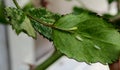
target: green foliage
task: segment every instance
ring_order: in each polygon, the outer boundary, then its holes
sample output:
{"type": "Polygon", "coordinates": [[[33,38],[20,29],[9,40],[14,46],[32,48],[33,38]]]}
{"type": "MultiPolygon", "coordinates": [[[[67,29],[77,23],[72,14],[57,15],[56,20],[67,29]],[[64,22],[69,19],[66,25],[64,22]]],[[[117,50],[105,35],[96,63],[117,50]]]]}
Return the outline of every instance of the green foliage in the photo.
{"type": "Polygon", "coordinates": [[[3,0],[0,0],[0,22],[5,23],[6,22],[4,12],[4,5],[3,0]]]}
{"type": "Polygon", "coordinates": [[[113,26],[120,31],[120,18],[119,20],[120,13],[117,13],[119,14],[112,16],[114,15],[107,14],[103,14],[102,18],[103,18],[112,23],[113,26]]]}
{"type": "Polygon", "coordinates": [[[28,34],[30,36],[34,38],[36,37],[36,32],[35,34],[34,28],[33,28],[29,19],[22,11],[22,10],[14,8],[6,8],[7,18],[9,23],[12,25],[13,29],[15,29],[16,33],[19,34],[20,32],[24,32],[28,34]]]}
{"type": "Polygon", "coordinates": [[[27,12],[29,9],[34,7],[32,3],[30,2],[24,6],[23,9],[24,12],[27,12]]]}
{"type": "MultiPolygon", "coordinates": [[[[50,12],[44,8],[40,8],[36,9],[37,8],[32,8],[29,10],[29,14],[31,14],[31,16],[34,16],[38,18],[43,21],[43,23],[53,24],[62,16],[55,14],[54,14],[50,12]]],[[[34,20],[31,20],[32,24],[36,31],[43,35],[45,37],[50,40],[52,40],[52,29],[49,27],[45,26],[34,20]]]]}
{"type": "Polygon", "coordinates": [[[76,15],[83,13],[83,12],[90,13],[90,11],[89,10],[78,7],[75,6],[73,9],[73,14],[77,14],[76,15]]]}
{"type": "Polygon", "coordinates": [[[93,12],[90,10],[82,8],[75,6],[73,9],[73,13],[72,14],[78,15],[84,12],[85,13],[92,15],[96,15],[94,16],[100,17],[100,16],[96,14],[98,13],[93,12]]]}
{"type": "Polygon", "coordinates": [[[28,34],[29,36],[36,37],[35,30],[41,34],[45,37],[50,40],[53,40],[53,42],[55,46],[59,51],[63,53],[69,57],[77,60],[78,61],[89,63],[102,62],[100,63],[107,64],[107,63],[109,64],[119,59],[120,53],[120,35],[118,31],[110,24],[105,21],[99,16],[96,15],[96,13],[93,13],[88,10],[87,10],[80,8],[75,7],[74,10],[75,11],[71,14],[66,15],[62,17],[62,16],[55,14],[54,14],[43,8],[37,8],[39,9],[34,8],[28,9],[23,12],[22,10],[13,8],[6,8],[6,11],[8,20],[12,26],[15,30],[18,35],[20,32],[24,32],[28,34]],[[43,24],[50,24],[50,26],[46,26],[43,24]],[[40,22],[38,21],[37,20],[37,19],[41,21],[40,22]],[[30,14],[30,16],[27,15],[30,14]],[[31,18],[34,17],[36,18],[31,18]]]}
{"type": "Polygon", "coordinates": [[[111,25],[105,21],[101,18],[89,13],[83,12],[81,14],[77,15],[70,14],[65,16],[59,20],[54,24],[55,26],[64,30],[68,30],[73,28],[77,28],[69,32],[58,30],[53,29],[53,42],[56,48],[63,53],[69,57],[77,60],[78,61],[82,62],[91,63],[100,62],[104,64],[110,64],[119,59],[120,53],[120,36],[119,32],[112,27],[112,25],[111,25]]]}
{"type": "Polygon", "coordinates": [[[114,17],[113,16],[109,14],[103,14],[102,17],[106,19],[110,19],[114,17]]]}
{"type": "Polygon", "coordinates": [[[108,0],[109,5],[110,4],[114,1],[118,1],[116,0],[108,0]]]}

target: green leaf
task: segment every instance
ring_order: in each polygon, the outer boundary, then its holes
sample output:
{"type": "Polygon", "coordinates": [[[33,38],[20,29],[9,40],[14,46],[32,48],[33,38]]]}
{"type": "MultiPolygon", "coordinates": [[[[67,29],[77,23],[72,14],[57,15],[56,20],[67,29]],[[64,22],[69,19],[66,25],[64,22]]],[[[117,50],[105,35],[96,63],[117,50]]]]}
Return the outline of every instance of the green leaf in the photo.
{"type": "Polygon", "coordinates": [[[98,14],[92,11],[87,9],[86,9],[75,6],[73,9],[73,13],[72,14],[78,15],[84,12],[84,13],[93,14],[91,15],[96,15],[98,14]]]}
{"type": "MultiPolygon", "coordinates": [[[[39,18],[41,20],[45,23],[51,24],[55,24],[53,23],[56,22],[61,16],[57,14],[54,14],[50,12],[44,8],[40,8],[36,9],[37,8],[32,8],[29,10],[29,14],[30,14],[35,17],[39,18]]],[[[38,22],[34,20],[31,20],[32,24],[36,31],[43,35],[44,37],[50,40],[54,40],[52,38],[52,29],[49,27],[44,26],[38,22]]]]}
{"type": "Polygon", "coordinates": [[[34,38],[36,37],[36,34],[34,28],[33,28],[29,19],[22,11],[22,10],[14,8],[6,8],[7,18],[10,24],[12,25],[13,29],[15,29],[16,33],[18,34],[22,32],[24,32],[30,36],[34,38]]]}
{"type": "Polygon", "coordinates": [[[4,5],[3,0],[0,0],[0,22],[5,23],[6,22],[4,12],[4,5]]]}
{"type": "Polygon", "coordinates": [[[75,6],[73,9],[73,14],[77,14],[76,15],[83,13],[81,12],[89,12],[89,10],[85,9],[75,6]]]}
{"type": "Polygon", "coordinates": [[[71,14],[64,17],[57,21],[54,25],[63,30],[53,30],[53,42],[56,48],[63,53],[69,57],[81,62],[85,62],[89,64],[92,63],[100,62],[104,64],[110,64],[115,61],[119,59],[120,53],[120,36],[119,32],[112,27],[112,25],[111,25],[105,21],[103,19],[92,14],[86,13],[82,13],[78,15],[75,15],[71,14]],[[66,30],[68,30],[72,28],[77,28],[76,30],[72,30],[72,32],[66,32],[66,30]],[[65,31],[63,31],[64,29],[65,31]]]}
{"type": "Polygon", "coordinates": [[[108,0],[109,5],[110,4],[114,1],[117,1],[115,0],[108,0]]]}
{"type": "Polygon", "coordinates": [[[27,12],[29,9],[34,7],[31,1],[25,5],[22,10],[25,12],[27,12]]]}

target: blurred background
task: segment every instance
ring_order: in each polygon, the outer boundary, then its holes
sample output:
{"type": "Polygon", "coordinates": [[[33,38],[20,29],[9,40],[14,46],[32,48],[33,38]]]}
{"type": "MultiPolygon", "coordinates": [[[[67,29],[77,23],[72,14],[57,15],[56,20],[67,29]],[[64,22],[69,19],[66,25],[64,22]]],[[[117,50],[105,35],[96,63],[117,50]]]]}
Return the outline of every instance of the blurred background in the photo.
{"type": "MultiPolygon", "coordinates": [[[[38,34],[38,36],[36,40],[32,39],[32,38],[27,36],[26,34],[22,33],[19,35],[16,34],[14,30],[12,30],[11,26],[2,24],[0,24],[0,70],[30,70],[30,66],[35,65],[37,65],[41,63],[45,60],[51,55],[54,50],[52,43],[38,34]]],[[[114,1],[109,7],[107,1],[108,0],[75,0],[71,1],[59,0],[45,0],[45,3],[47,3],[46,8],[51,11],[57,13],[62,14],[66,14],[72,12],[72,9],[74,6],[78,6],[85,7],[91,10],[100,14],[100,15],[104,13],[109,13],[113,15],[114,15],[117,13],[116,4],[114,1]]],[[[65,56],[63,56],[47,69],[48,70],[109,70],[108,66],[107,65],[103,65],[99,63],[97,63],[89,65],[83,62],[78,62],[72,59],[70,59],[65,56]]],[[[6,6],[9,7],[15,7],[12,1],[13,0],[3,0],[6,6]]],[[[22,8],[23,7],[30,1],[28,0],[17,0],[22,8]]],[[[36,7],[41,6],[41,3],[39,3],[43,0],[33,0],[32,2],[36,7]]]]}

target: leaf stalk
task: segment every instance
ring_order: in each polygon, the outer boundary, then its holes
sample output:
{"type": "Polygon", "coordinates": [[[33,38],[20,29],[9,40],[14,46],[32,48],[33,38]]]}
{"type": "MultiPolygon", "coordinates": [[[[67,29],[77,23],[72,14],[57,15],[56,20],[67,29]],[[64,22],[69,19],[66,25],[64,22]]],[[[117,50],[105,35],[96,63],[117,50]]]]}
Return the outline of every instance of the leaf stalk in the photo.
{"type": "Polygon", "coordinates": [[[47,68],[57,60],[64,55],[60,52],[56,50],[55,52],[54,50],[54,52],[51,57],[50,57],[44,62],[35,68],[35,70],[45,70],[47,68]]]}
{"type": "Polygon", "coordinates": [[[22,9],[21,8],[17,2],[18,1],[14,0],[13,1],[15,5],[18,9],[22,9]]]}

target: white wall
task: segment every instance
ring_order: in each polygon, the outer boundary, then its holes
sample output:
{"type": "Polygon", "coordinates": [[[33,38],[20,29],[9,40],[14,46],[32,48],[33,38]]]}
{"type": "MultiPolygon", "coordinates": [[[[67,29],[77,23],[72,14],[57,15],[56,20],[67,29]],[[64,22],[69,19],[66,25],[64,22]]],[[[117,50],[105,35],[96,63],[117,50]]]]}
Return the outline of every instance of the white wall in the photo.
{"type": "Polygon", "coordinates": [[[8,70],[9,66],[8,63],[9,65],[8,56],[7,46],[6,43],[7,45],[6,40],[5,35],[6,37],[5,32],[5,26],[0,24],[0,70],[8,70]]]}
{"type": "Polygon", "coordinates": [[[76,1],[78,0],[73,0],[69,2],[67,2],[64,0],[48,0],[49,6],[48,4],[48,9],[49,9],[54,12],[56,12],[62,14],[70,13],[72,11],[72,7],[75,6],[83,6],[81,5],[80,4],[78,1],[82,2],[85,6],[87,8],[100,13],[107,12],[108,11],[107,7],[108,9],[107,1],[105,0],[80,0],[76,1]]]}
{"type": "MultiPolygon", "coordinates": [[[[11,66],[12,69],[10,70],[29,70],[28,64],[32,64],[36,61],[33,60],[35,60],[34,56],[35,58],[34,54],[35,50],[34,52],[34,41],[30,36],[29,38],[26,34],[22,33],[19,35],[16,34],[14,30],[13,31],[10,25],[8,28],[9,32],[8,30],[9,41],[10,45],[9,43],[10,47],[11,61],[12,65],[11,63],[12,68],[11,66]]],[[[13,6],[15,7],[12,1],[13,0],[5,0],[7,6],[12,7],[10,6],[14,7],[13,6]]],[[[28,1],[30,0],[18,0],[19,4],[22,6],[28,1]]]]}
{"type": "Polygon", "coordinates": [[[29,70],[28,64],[33,64],[34,62],[35,57],[34,59],[35,56],[34,55],[35,50],[34,52],[34,40],[26,35],[27,34],[21,33],[21,34],[17,36],[15,32],[10,28],[12,27],[9,27],[9,39],[10,47],[11,61],[12,65],[10,66],[12,66],[12,70],[29,70]]]}

